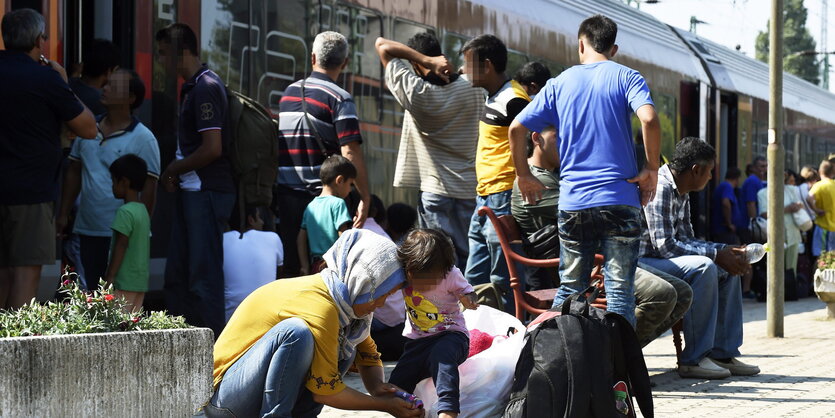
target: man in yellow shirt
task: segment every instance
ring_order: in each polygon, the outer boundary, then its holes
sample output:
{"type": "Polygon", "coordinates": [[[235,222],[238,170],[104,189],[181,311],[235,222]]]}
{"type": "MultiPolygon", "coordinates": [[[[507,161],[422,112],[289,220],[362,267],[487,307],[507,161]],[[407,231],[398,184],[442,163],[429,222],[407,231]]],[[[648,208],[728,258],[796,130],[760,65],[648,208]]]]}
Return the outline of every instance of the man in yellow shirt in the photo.
{"type": "Polygon", "coordinates": [[[383,411],[399,417],[420,417],[423,409],[414,409],[412,404],[394,396],[395,386],[385,383],[382,365],[376,346],[369,333],[372,311],[384,304],[387,297],[401,289],[406,278],[397,259],[394,243],[370,231],[352,229],[344,233],[324,256],[327,266],[320,274],[276,281],[258,288],[241,303],[215,344],[214,353],[214,394],[203,410],[209,416],[231,414],[235,416],[316,416],[324,405],[342,409],[383,411]],[[356,365],[370,395],[365,395],[346,386],[341,378],[352,363],[356,365]]]}
{"type": "Polygon", "coordinates": [[[813,234],[812,251],[812,256],[818,257],[822,252],[835,250],[835,179],[835,166],[828,160],[823,160],[819,168],[819,172],[821,175],[821,180],[813,185],[809,192],[809,201],[819,214],[815,221],[816,226],[813,234]]]}
{"type": "MultiPolygon", "coordinates": [[[[465,277],[473,285],[491,282],[497,284],[503,289],[505,309],[512,313],[515,307],[509,284],[509,272],[496,233],[487,217],[477,215],[478,207],[487,206],[498,216],[510,214],[510,200],[516,173],[512,160],[508,135],[509,126],[519,112],[532,100],[522,86],[505,75],[507,60],[507,50],[502,41],[492,35],[481,35],[467,42],[462,49],[465,62],[464,70],[473,86],[485,88],[488,95],[484,114],[479,123],[479,135],[475,162],[477,181],[476,211],[472,216],[468,235],[469,241],[469,255],[465,277]]],[[[524,269],[520,267],[519,272],[523,276],[524,269]]],[[[525,277],[518,278],[524,283],[525,277]]]]}

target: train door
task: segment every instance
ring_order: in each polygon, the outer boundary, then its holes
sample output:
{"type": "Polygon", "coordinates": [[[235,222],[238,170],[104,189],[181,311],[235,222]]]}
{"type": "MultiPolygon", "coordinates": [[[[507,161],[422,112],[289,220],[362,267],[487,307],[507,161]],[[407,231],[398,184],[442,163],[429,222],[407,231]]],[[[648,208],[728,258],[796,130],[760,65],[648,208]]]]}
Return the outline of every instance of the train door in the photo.
{"type": "Polygon", "coordinates": [[[83,62],[85,51],[94,39],[103,39],[111,41],[120,49],[122,60],[119,65],[124,68],[134,68],[134,0],[124,0],[116,2],[104,0],[66,0],[64,4],[64,39],[63,52],[68,69],[68,75],[73,72],[77,74],[80,69],[77,65],[83,62]]]}
{"type": "Polygon", "coordinates": [[[738,110],[737,106],[738,100],[735,95],[722,95],[721,100],[719,116],[719,141],[717,148],[718,157],[717,168],[714,174],[715,179],[714,184],[723,181],[728,169],[737,166],[739,145],[737,124],[738,118],[738,110]]]}

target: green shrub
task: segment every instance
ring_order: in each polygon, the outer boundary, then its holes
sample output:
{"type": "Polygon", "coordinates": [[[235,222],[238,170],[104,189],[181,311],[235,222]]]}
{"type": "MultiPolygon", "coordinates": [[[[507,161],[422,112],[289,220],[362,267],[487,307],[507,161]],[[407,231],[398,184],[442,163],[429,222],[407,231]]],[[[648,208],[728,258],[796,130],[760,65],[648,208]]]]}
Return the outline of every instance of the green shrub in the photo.
{"type": "Polygon", "coordinates": [[[163,312],[149,312],[127,313],[124,308],[126,301],[122,298],[116,298],[112,293],[112,286],[104,287],[104,281],[100,282],[99,290],[91,293],[84,292],[75,281],[67,279],[62,282],[59,292],[63,297],[58,301],[51,301],[45,304],[39,304],[34,299],[28,304],[17,310],[0,311],[0,337],[14,337],[48,335],[93,333],[188,328],[182,316],[170,316],[163,312]]]}

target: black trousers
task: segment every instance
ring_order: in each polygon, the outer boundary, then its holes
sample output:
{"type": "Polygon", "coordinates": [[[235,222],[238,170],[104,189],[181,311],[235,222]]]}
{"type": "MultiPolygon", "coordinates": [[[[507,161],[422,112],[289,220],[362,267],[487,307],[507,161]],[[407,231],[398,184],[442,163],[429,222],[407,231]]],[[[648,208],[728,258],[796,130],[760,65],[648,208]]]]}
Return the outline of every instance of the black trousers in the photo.
{"type": "Polygon", "coordinates": [[[278,219],[277,231],[284,247],[284,264],[282,270],[282,278],[296,277],[300,275],[300,265],[297,247],[297,238],[301,225],[304,212],[309,203],[313,200],[314,196],[307,192],[303,191],[298,191],[279,186],[274,189],[274,199],[273,210],[278,219]]]}
{"type": "Polygon", "coordinates": [[[106,274],[106,269],[108,265],[111,241],[111,237],[104,237],[84,235],[79,235],[80,245],[80,257],[84,272],[84,283],[87,290],[93,291],[98,289],[99,280],[106,274]]]}

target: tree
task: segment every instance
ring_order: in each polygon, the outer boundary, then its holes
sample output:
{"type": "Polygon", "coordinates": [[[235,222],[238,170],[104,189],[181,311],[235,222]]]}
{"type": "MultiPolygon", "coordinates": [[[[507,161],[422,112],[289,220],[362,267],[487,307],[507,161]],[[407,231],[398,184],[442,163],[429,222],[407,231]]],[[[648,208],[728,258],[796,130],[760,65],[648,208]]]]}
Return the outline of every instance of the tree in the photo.
{"type": "MultiPolygon", "coordinates": [[[[803,0],[786,0],[784,4],[783,17],[784,38],[783,47],[783,61],[784,71],[791,73],[815,84],[819,84],[820,81],[816,55],[792,55],[804,51],[815,51],[816,43],[806,26],[806,22],[808,13],[803,0]]],[[[756,59],[767,63],[769,54],[769,27],[767,26],[766,31],[758,33],[756,40],[756,59]]]]}

